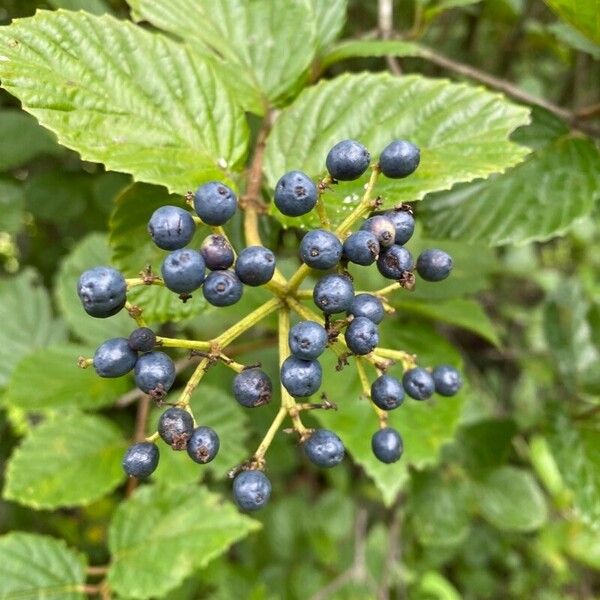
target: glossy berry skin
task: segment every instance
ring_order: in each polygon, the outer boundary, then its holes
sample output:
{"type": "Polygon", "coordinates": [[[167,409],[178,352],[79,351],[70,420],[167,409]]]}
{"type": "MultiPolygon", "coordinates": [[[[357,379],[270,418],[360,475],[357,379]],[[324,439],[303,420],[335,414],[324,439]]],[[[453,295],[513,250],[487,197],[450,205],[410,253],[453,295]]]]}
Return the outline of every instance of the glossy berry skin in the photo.
{"type": "Polygon", "coordinates": [[[149,327],[141,327],[134,330],[130,335],[128,341],[129,347],[133,350],[143,352],[149,352],[154,349],[156,342],[156,335],[149,327]]]}
{"type": "Polygon", "coordinates": [[[188,294],[194,291],[200,287],[204,281],[205,277],[205,265],[204,260],[199,252],[191,249],[184,248],[173,252],[166,256],[161,266],[161,273],[166,287],[170,290],[179,294],[188,294]]]}
{"type": "Polygon", "coordinates": [[[265,506],[270,498],[272,487],[270,481],[262,471],[249,470],[240,472],[235,478],[233,484],[233,497],[237,506],[243,510],[251,512],[259,510],[265,506]]]}
{"type": "Polygon", "coordinates": [[[266,404],[270,402],[272,397],[272,383],[270,378],[264,371],[259,368],[250,368],[242,371],[235,376],[232,385],[234,397],[240,405],[250,408],[258,407],[266,404]]]}
{"type": "Polygon", "coordinates": [[[379,336],[377,326],[373,321],[365,317],[355,317],[350,323],[346,329],[345,334],[345,340],[348,347],[355,355],[365,355],[371,352],[376,347],[379,342],[379,336]]]}
{"type": "Polygon", "coordinates": [[[315,305],[327,315],[348,311],[354,298],[354,288],[352,282],[347,276],[336,274],[329,274],[320,278],[315,285],[313,292],[313,298],[315,305]]]}
{"type": "Polygon", "coordinates": [[[129,476],[140,478],[145,478],[149,476],[156,470],[159,460],[159,451],[156,445],[150,442],[135,443],[127,449],[122,461],[122,466],[126,474],[129,476]]]}
{"type": "Polygon", "coordinates": [[[100,266],[85,271],[79,278],[77,289],[79,297],[86,312],[91,316],[99,318],[106,318],[118,313],[126,304],[126,280],[120,272],[110,267],[100,266]]]}
{"type": "Polygon", "coordinates": [[[406,371],[403,376],[402,382],[405,392],[412,398],[418,400],[424,400],[430,397],[435,392],[435,387],[433,379],[431,375],[427,370],[417,367],[406,371]]]}
{"type": "Polygon", "coordinates": [[[384,213],[384,216],[391,220],[395,228],[395,244],[403,245],[410,240],[414,232],[415,226],[415,220],[412,214],[405,210],[395,210],[384,213]]]}
{"type": "Polygon", "coordinates": [[[305,234],[300,245],[300,255],[303,262],[313,269],[327,270],[335,266],[340,260],[342,253],[342,244],[339,240],[336,235],[328,231],[320,229],[315,229],[305,234]]]}
{"type": "Polygon", "coordinates": [[[462,386],[462,379],[460,373],[454,368],[448,365],[442,365],[434,368],[432,375],[435,387],[435,391],[442,396],[452,396],[456,394],[462,386]]]}
{"type": "Polygon", "coordinates": [[[280,374],[281,383],[292,396],[297,397],[307,397],[317,392],[321,385],[322,377],[322,369],[320,363],[315,360],[306,361],[290,355],[282,364],[280,374]]]}
{"type": "Polygon", "coordinates": [[[332,431],[325,429],[316,429],[311,435],[303,444],[305,454],[312,463],[320,467],[329,468],[336,466],[344,459],[345,453],[344,445],[339,437],[332,431]]]}
{"type": "Polygon", "coordinates": [[[237,199],[235,193],[227,186],[220,182],[213,181],[202,185],[196,190],[194,197],[194,209],[203,222],[209,225],[218,226],[225,224],[235,213],[237,206],[237,199]]]}
{"type": "Polygon", "coordinates": [[[134,371],[136,386],[146,393],[166,393],[171,387],[175,379],[175,367],[173,362],[169,356],[162,352],[158,351],[155,351],[142,355],[138,359],[134,371]]]}
{"type": "Polygon", "coordinates": [[[235,272],[242,283],[254,287],[262,285],[270,281],[273,276],[276,262],[274,253],[270,250],[261,246],[249,246],[240,252],[237,259],[235,267],[235,272]]]}
{"type": "Polygon", "coordinates": [[[195,223],[192,216],[188,211],[176,206],[169,206],[163,206],[154,211],[148,223],[148,230],[155,244],[160,248],[166,250],[174,250],[184,248],[191,240],[195,231],[195,223]]]}
{"type": "Polygon", "coordinates": [[[216,456],[220,447],[220,441],[218,435],[212,428],[205,426],[201,426],[194,429],[187,443],[187,452],[191,459],[200,464],[205,464],[211,462],[216,456]]]}
{"type": "Polygon", "coordinates": [[[400,459],[403,451],[403,442],[399,433],[391,427],[387,427],[378,431],[373,434],[371,443],[373,452],[376,458],[382,462],[388,464],[394,463],[400,459]]]}
{"type": "Polygon", "coordinates": [[[300,171],[290,171],[282,176],[276,185],[274,195],[274,202],[279,211],[283,214],[287,216],[295,217],[303,215],[309,212],[315,207],[318,196],[318,191],[314,182],[304,173],[300,171]]]}
{"type": "Polygon", "coordinates": [[[350,181],[358,179],[368,168],[370,161],[370,153],[362,144],[355,140],[348,139],[339,142],[332,147],[326,158],[326,166],[329,173],[333,179],[341,181],[350,181]]]}
{"type": "Polygon", "coordinates": [[[400,381],[395,377],[385,374],[375,379],[371,386],[371,399],[376,406],[386,411],[392,410],[397,408],[403,403],[404,397],[404,389],[400,381]]]}
{"type": "Polygon", "coordinates": [[[190,413],[183,409],[176,407],[171,407],[164,411],[159,418],[157,430],[160,436],[165,443],[172,447],[173,450],[184,450],[192,434],[194,427],[193,419],[190,413]]]}
{"type": "Polygon", "coordinates": [[[418,167],[420,160],[420,153],[419,148],[410,142],[403,140],[394,140],[382,152],[379,159],[379,166],[382,172],[386,177],[395,179],[406,177],[414,172],[418,167]]]}
{"type": "Polygon", "coordinates": [[[233,249],[224,236],[216,234],[211,234],[206,237],[201,245],[200,252],[205,262],[206,266],[209,270],[223,270],[227,269],[233,265],[235,258],[233,249]]]}
{"type": "Polygon", "coordinates": [[[236,274],[228,269],[224,271],[216,271],[209,273],[204,283],[203,290],[203,294],[206,300],[211,304],[215,306],[222,307],[229,306],[239,301],[243,293],[243,285],[236,274]]]}
{"type": "Polygon", "coordinates": [[[328,342],[328,336],[324,327],[318,323],[311,321],[301,321],[293,326],[289,331],[288,340],[289,346],[292,353],[295,357],[304,360],[316,360],[324,351],[328,342]]]}
{"type": "Polygon", "coordinates": [[[363,266],[371,265],[376,259],[380,250],[380,245],[375,235],[369,231],[364,230],[360,230],[351,234],[343,243],[343,256],[350,262],[363,266]]]}
{"type": "Polygon", "coordinates": [[[102,377],[109,378],[119,377],[124,375],[131,371],[134,367],[138,358],[137,352],[131,349],[126,338],[112,338],[100,345],[95,352],[93,359],[93,365],[98,375],[102,377]]]}
{"type": "Polygon", "coordinates": [[[427,281],[435,282],[440,281],[448,277],[453,267],[453,259],[445,252],[438,249],[429,249],[422,252],[419,256],[417,260],[416,268],[421,278],[427,281]]]}
{"type": "Polygon", "coordinates": [[[404,273],[412,271],[414,264],[412,254],[404,246],[394,245],[382,251],[377,261],[377,268],[382,275],[387,278],[397,280],[401,279],[404,273]]]}
{"type": "Polygon", "coordinates": [[[384,319],[385,313],[381,299],[371,294],[366,293],[362,293],[355,296],[349,309],[347,312],[348,316],[360,317],[364,317],[372,321],[373,323],[378,324],[384,319]]]}
{"type": "Polygon", "coordinates": [[[364,221],[359,230],[371,232],[376,238],[382,248],[390,247],[394,242],[396,234],[396,230],[394,224],[387,216],[381,215],[376,215],[364,221]]]}

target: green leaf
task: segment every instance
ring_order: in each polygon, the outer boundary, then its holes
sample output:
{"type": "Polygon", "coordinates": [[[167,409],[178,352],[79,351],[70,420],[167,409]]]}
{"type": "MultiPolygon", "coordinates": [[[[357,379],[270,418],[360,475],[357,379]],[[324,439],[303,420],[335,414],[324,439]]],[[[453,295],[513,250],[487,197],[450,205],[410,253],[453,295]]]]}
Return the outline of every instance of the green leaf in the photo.
{"type": "MultiPolygon", "coordinates": [[[[380,177],[374,192],[384,196],[386,206],[422,198],[426,193],[449,188],[455,183],[488,176],[512,166],[522,160],[528,150],[509,141],[508,136],[515,128],[528,122],[529,111],[508,102],[500,96],[471,86],[416,76],[395,77],[385,74],[364,73],[344,75],[305,90],[293,104],[281,113],[268,138],[265,159],[265,171],[272,188],[285,171],[299,168],[314,178],[325,174],[325,160],[330,147],[343,138],[355,138],[366,144],[374,160],[391,140],[400,137],[412,140],[421,148],[421,165],[410,178],[396,180],[380,177]]],[[[322,196],[333,223],[337,225],[358,202],[368,175],[357,181],[336,185],[322,196]]],[[[318,225],[317,217],[312,213],[300,218],[283,217],[272,205],[272,213],[283,223],[289,225],[318,225]]]]}
{"type": "Polygon", "coordinates": [[[0,232],[5,232],[13,234],[18,232],[21,228],[23,219],[24,199],[22,188],[20,184],[11,179],[2,177],[0,180],[0,232]]]}
{"type": "Polygon", "coordinates": [[[32,411],[62,408],[92,409],[113,404],[116,400],[132,386],[128,378],[100,378],[92,367],[85,369],[78,367],[77,360],[79,356],[88,357],[91,353],[87,347],[70,344],[41,349],[25,356],[17,365],[9,382],[6,400],[11,404],[25,410],[32,411]]]}
{"type": "Polygon", "coordinates": [[[582,33],[596,44],[600,44],[600,3],[596,0],[545,0],[548,5],[563,19],[582,33]]]}
{"type": "Polygon", "coordinates": [[[78,414],[61,415],[46,421],[34,429],[14,452],[7,466],[4,498],[38,509],[86,505],[110,492],[122,482],[124,474],[120,465],[125,446],[121,433],[111,422],[102,417],[78,414]]]}
{"type": "Polygon", "coordinates": [[[413,42],[401,40],[344,40],[335,45],[321,60],[321,67],[323,70],[335,63],[351,58],[361,58],[390,56],[403,57],[416,57],[424,55],[424,49],[418,44],[413,42]]]}
{"type": "Polygon", "coordinates": [[[577,51],[588,53],[596,60],[600,60],[600,45],[592,42],[576,29],[564,22],[558,21],[547,26],[547,30],[553,34],[561,42],[569,46],[577,51]]]}
{"type": "Polygon", "coordinates": [[[0,171],[7,171],[24,165],[39,155],[48,154],[57,154],[62,152],[53,135],[39,126],[35,119],[22,111],[10,109],[0,111],[0,171]]]}
{"type": "Polygon", "coordinates": [[[420,3],[425,5],[424,15],[423,16],[425,21],[430,21],[445,11],[456,8],[468,6],[479,3],[482,0],[424,0],[426,1],[418,0],[420,3]]]}
{"type": "Polygon", "coordinates": [[[345,24],[347,10],[348,0],[328,0],[326,3],[321,0],[309,0],[314,14],[314,18],[317,28],[317,48],[319,54],[329,47],[334,40],[339,36],[345,24]]]}
{"type": "Polygon", "coordinates": [[[491,320],[479,302],[471,299],[464,299],[460,298],[431,302],[406,298],[406,294],[392,300],[391,304],[400,311],[412,313],[431,319],[448,323],[466,329],[487,340],[495,346],[499,346],[500,342],[497,332],[491,320]]]}
{"type": "Polygon", "coordinates": [[[204,489],[193,486],[170,488],[153,485],[139,488],[133,497],[118,507],[109,530],[109,547],[113,558],[108,577],[109,585],[120,595],[133,598],[161,597],[181,583],[184,579],[223,553],[234,543],[261,527],[258,522],[238,513],[230,503],[204,489]]]}
{"type": "Polygon", "coordinates": [[[56,302],[70,327],[79,338],[95,347],[107,339],[113,337],[127,337],[135,325],[125,310],[114,316],[106,319],[100,319],[89,316],[83,308],[77,293],[77,283],[80,276],[85,270],[96,266],[111,264],[109,250],[105,235],[97,233],[93,233],[80,240],[60,266],[57,276],[55,287],[56,302]]]}
{"type": "MultiPolygon", "coordinates": [[[[143,184],[134,184],[125,190],[116,200],[116,206],[110,220],[110,234],[109,241],[112,251],[112,261],[115,267],[119,269],[128,277],[134,277],[148,265],[152,266],[154,273],[159,274],[162,262],[168,253],[158,248],[152,241],[147,229],[147,224],[154,210],[167,204],[183,206],[182,197],[170,196],[164,188],[143,184]]],[[[179,299],[178,295],[162,287],[156,286],[145,286],[131,289],[127,299],[143,308],[145,319],[150,322],[178,321],[196,315],[206,309],[207,305],[200,290],[194,293],[192,299],[184,303],[179,299]]],[[[189,246],[199,248],[202,238],[208,233],[206,227],[200,227],[189,246]]]]}
{"type": "MultiPolygon", "coordinates": [[[[248,457],[246,446],[248,419],[248,411],[239,406],[231,392],[227,393],[225,389],[203,383],[192,396],[191,405],[200,425],[212,427],[219,434],[221,445],[218,454],[214,460],[206,465],[200,465],[192,461],[186,452],[173,451],[166,446],[161,445],[161,463],[154,476],[157,482],[167,485],[185,485],[200,480],[208,470],[216,477],[225,478],[229,470],[239,464],[248,457]]],[[[156,410],[153,415],[152,422],[155,428],[161,411],[156,410]]],[[[227,384],[231,385],[230,378],[226,378],[227,384]]]]}
{"type": "Polygon", "coordinates": [[[436,571],[429,571],[424,573],[419,582],[417,593],[414,600],[461,600],[462,596],[456,588],[443,575],[436,571]]]}
{"type": "Polygon", "coordinates": [[[285,9],[270,0],[171,0],[128,0],[133,9],[134,19],[148,21],[157,27],[180,37],[194,47],[223,57],[225,63],[235,67],[237,78],[263,98],[263,109],[267,101],[277,105],[284,103],[290,95],[294,95],[307,72],[317,50],[316,27],[309,2],[304,0],[293,0],[286,3],[285,9]]]}
{"type": "Polygon", "coordinates": [[[232,170],[241,168],[246,152],[248,133],[244,115],[211,65],[181,45],[161,35],[151,33],[130,23],[107,16],[98,17],[85,13],[39,11],[33,17],[14,21],[10,26],[0,29],[0,75],[3,87],[22,101],[24,109],[33,114],[42,124],[56,133],[61,143],[79,152],[84,159],[103,163],[110,169],[131,173],[135,179],[165,185],[171,190],[183,193],[204,181],[227,178],[232,170]],[[117,53],[120,61],[112,60],[117,53]]]}
{"type": "Polygon", "coordinates": [[[86,557],[68,548],[63,540],[58,540],[51,537],[20,532],[13,532],[0,537],[0,598],[7,600],[83,600],[87,597],[83,589],[86,578],[86,557]]]}
{"type": "Polygon", "coordinates": [[[477,487],[477,497],[482,516],[493,525],[502,530],[523,532],[532,531],[542,526],[547,518],[547,508],[545,499],[538,485],[529,472],[506,465],[489,474],[477,487]]]}
{"type": "Polygon", "coordinates": [[[515,130],[511,136],[511,140],[519,144],[525,145],[533,149],[540,149],[556,142],[558,138],[568,136],[570,130],[568,125],[564,121],[548,111],[538,106],[531,106],[531,123],[515,130]]]}
{"type": "Polygon", "coordinates": [[[590,213],[596,200],[600,197],[600,184],[597,174],[600,169],[600,154],[592,142],[585,139],[567,138],[562,139],[530,156],[526,161],[505,174],[487,181],[460,186],[427,199],[423,206],[427,230],[432,236],[469,241],[485,241],[491,245],[520,244],[547,240],[555,236],[564,234],[582,217],[590,213]]]}
{"type": "Polygon", "coordinates": [[[49,4],[54,8],[58,9],[61,8],[75,11],[78,10],[83,10],[89,13],[100,15],[111,12],[110,6],[103,0],[49,0],[49,4]]]}
{"type": "Polygon", "coordinates": [[[62,341],[65,336],[64,325],[59,321],[53,320],[51,304],[48,294],[33,270],[27,268],[19,275],[0,281],[0,335],[0,387],[4,386],[20,359],[29,353],[45,347],[52,343],[62,341]]]}

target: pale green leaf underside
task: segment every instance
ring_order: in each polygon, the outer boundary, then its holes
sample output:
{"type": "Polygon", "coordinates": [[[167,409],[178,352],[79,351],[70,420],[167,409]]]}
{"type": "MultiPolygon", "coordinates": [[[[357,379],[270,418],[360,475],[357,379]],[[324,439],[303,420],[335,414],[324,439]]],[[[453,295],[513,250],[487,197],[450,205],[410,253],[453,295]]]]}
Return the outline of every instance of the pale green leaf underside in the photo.
{"type": "Polygon", "coordinates": [[[600,0],[545,0],[548,5],[561,17],[577,29],[594,42],[600,45],[600,0]]]}
{"type": "Polygon", "coordinates": [[[17,365],[9,382],[6,399],[9,404],[27,411],[45,410],[58,408],[91,409],[113,404],[117,399],[131,387],[131,381],[127,378],[102,378],[97,375],[93,367],[82,369],[77,365],[78,356],[91,356],[96,348],[68,344],[40,349],[25,356],[17,365]]]}
{"type": "Polygon", "coordinates": [[[38,279],[34,271],[27,269],[17,276],[2,280],[0,284],[0,360],[0,386],[4,386],[20,359],[29,353],[45,347],[51,343],[62,341],[65,336],[64,326],[58,321],[53,320],[51,304],[46,290],[38,279]]]}
{"type": "Polygon", "coordinates": [[[182,194],[204,181],[226,177],[230,171],[240,168],[246,153],[248,133],[244,115],[212,67],[188,49],[164,36],[148,32],[130,23],[107,16],[97,17],[83,12],[73,13],[60,10],[54,12],[38,11],[34,17],[14,21],[12,25],[0,29],[0,76],[3,87],[22,101],[24,109],[36,116],[42,124],[56,133],[61,143],[79,152],[84,159],[103,163],[110,169],[131,173],[135,179],[164,185],[182,194]]]}
{"type": "Polygon", "coordinates": [[[101,417],[78,414],[72,414],[65,417],[61,415],[45,422],[34,429],[14,452],[8,464],[4,494],[4,498],[35,508],[52,508],[85,505],[113,490],[125,478],[120,464],[125,445],[120,432],[111,422],[101,417]]]}
{"type": "Polygon", "coordinates": [[[155,485],[139,488],[133,498],[120,505],[115,514],[109,530],[109,546],[112,556],[112,562],[108,577],[111,588],[121,595],[130,598],[160,597],[174,588],[193,572],[205,566],[212,560],[223,553],[234,543],[261,526],[258,522],[238,513],[232,504],[202,488],[187,486],[174,488],[155,485]]]}
{"type": "Polygon", "coordinates": [[[85,580],[86,560],[84,556],[69,549],[63,541],[46,536],[17,532],[0,537],[0,597],[4,600],[83,600],[86,596],[83,591],[85,580]]]}
{"type": "Polygon", "coordinates": [[[383,57],[389,55],[399,57],[415,57],[422,56],[424,52],[423,48],[418,44],[413,42],[401,40],[343,40],[334,46],[323,58],[320,63],[323,70],[335,63],[346,59],[353,58],[383,57]]]}
{"type": "MultiPolygon", "coordinates": [[[[529,110],[510,103],[500,96],[471,86],[413,76],[394,78],[388,74],[344,75],[309,88],[278,118],[268,139],[265,160],[265,168],[269,183],[273,188],[280,176],[290,170],[299,169],[314,177],[324,176],[326,154],[335,143],[346,138],[354,138],[366,145],[375,161],[386,145],[395,138],[409,139],[421,148],[421,164],[415,173],[406,179],[396,180],[380,177],[375,192],[382,195],[387,206],[401,202],[421,199],[426,193],[450,188],[454,183],[485,177],[514,165],[522,160],[528,150],[509,141],[508,136],[516,128],[528,122],[529,110]]],[[[333,222],[338,224],[359,200],[366,180],[366,176],[357,181],[338,185],[324,194],[324,200],[333,222]]],[[[284,217],[273,208],[273,213],[285,224],[317,225],[318,221],[313,213],[299,218],[284,217]]]]}
{"type": "MultiPolygon", "coordinates": [[[[134,184],[117,197],[115,209],[110,219],[110,234],[109,241],[112,252],[112,264],[124,273],[125,277],[136,277],[148,264],[153,268],[153,272],[160,276],[161,263],[169,252],[160,249],[153,243],[147,228],[149,220],[154,210],[165,205],[172,205],[187,208],[181,196],[169,195],[165,188],[144,184],[134,184]]],[[[207,305],[200,290],[193,293],[192,298],[184,303],[176,294],[163,287],[155,286],[144,286],[131,289],[128,293],[128,299],[142,308],[147,322],[152,323],[156,322],[177,321],[191,317],[203,311],[207,305]]],[[[198,229],[189,247],[198,249],[203,239],[208,233],[208,229],[204,226],[198,229]]]]}
{"type": "Polygon", "coordinates": [[[579,138],[563,138],[531,155],[526,161],[508,172],[485,182],[475,182],[429,198],[423,204],[427,230],[433,237],[457,239],[472,242],[480,241],[495,245],[543,241],[566,232],[577,219],[589,214],[600,195],[600,154],[591,141],[579,138]]]}
{"type": "Polygon", "coordinates": [[[93,233],[80,240],[67,257],[62,261],[56,278],[55,289],[56,302],[67,322],[77,337],[90,344],[92,349],[107,339],[113,337],[127,337],[136,326],[125,310],[107,319],[94,318],[86,313],[77,294],[77,283],[80,276],[85,270],[96,266],[111,265],[111,258],[105,235],[98,233],[93,233]]]}
{"type": "Polygon", "coordinates": [[[270,0],[162,0],[129,0],[135,18],[148,21],[157,27],[174,34],[189,42],[190,47],[216,53],[225,59],[225,63],[236,66],[237,77],[263,98],[263,104],[269,103],[280,104],[292,91],[309,67],[317,50],[316,27],[310,5],[306,0],[288,0],[284,6],[270,0]]]}
{"type": "Polygon", "coordinates": [[[492,524],[502,530],[526,532],[534,530],[543,525],[547,517],[547,508],[545,499],[538,485],[529,472],[505,465],[489,474],[477,487],[477,498],[482,515],[492,524]]]}

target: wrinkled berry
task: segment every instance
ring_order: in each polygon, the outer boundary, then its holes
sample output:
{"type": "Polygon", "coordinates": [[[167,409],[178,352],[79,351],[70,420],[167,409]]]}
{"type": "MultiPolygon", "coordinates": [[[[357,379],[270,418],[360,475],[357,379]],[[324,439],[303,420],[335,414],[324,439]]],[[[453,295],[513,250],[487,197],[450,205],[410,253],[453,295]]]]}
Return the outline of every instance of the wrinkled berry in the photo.
{"type": "Polygon", "coordinates": [[[157,430],[163,441],[175,450],[184,450],[191,435],[194,427],[193,419],[189,412],[183,409],[176,407],[171,407],[164,411],[159,418],[157,430]]]}
{"type": "Polygon", "coordinates": [[[209,270],[223,270],[227,269],[233,265],[235,258],[233,249],[225,237],[217,234],[211,234],[206,237],[201,245],[200,252],[205,262],[206,266],[209,270]]]}

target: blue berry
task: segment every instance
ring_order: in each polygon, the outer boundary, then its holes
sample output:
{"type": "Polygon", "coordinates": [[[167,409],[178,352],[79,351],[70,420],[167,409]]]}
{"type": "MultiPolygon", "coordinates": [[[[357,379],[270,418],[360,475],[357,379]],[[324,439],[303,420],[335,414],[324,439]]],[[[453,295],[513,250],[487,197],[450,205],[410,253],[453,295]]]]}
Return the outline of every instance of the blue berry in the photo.
{"type": "Polygon", "coordinates": [[[318,191],[314,182],[304,173],[300,171],[290,171],[282,176],[276,185],[274,195],[274,203],[281,213],[285,215],[294,217],[306,214],[312,210],[316,204],[318,196],[318,191]]]}
{"type": "Polygon", "coordinates": [[[403,451],[403,442],[399,433],[394,429],[390,427],[386,427],[375,432],[372,437],[372,450],[377,459],[384,463],[389,464],[393,463],[400,459],[403,451]]]}
{"type": "Polygon", "coordinates": [[[422,252],[419,256],[417,260],[416,268],[421,278],[427,281],[435,282],[440,281],[448,277],[453,267],[453,259],[445,252],[438,249],[429,249],[422,252]]]}
{"type": "Polygon", "coordinates": [[[394,245],[381,252],[377,261],[377,267],[380,273],[385,277],[391,279],[398,280],[402,278],[404,273],[412,271],[414,264],[412,254],[404,247],[398,245],[394,245]]]}
{"type": "Polygon", "coordinates": [[[291,327],[288,337],[288,341],[291,352],[297,358],[305,360],[316,360],[324,351],[328,342],[328,336],[324,327],[318,323],[311,321],[302,321],[291,327]]]}
{"type": "Polygon", "coordinates": [[[395,377],[385,374],[375,379],[371,386],[371,399],[375,405],[384,410],[388,411],[397,408],[403,403],[404,397],[404,390],[400,381],[395,377]]]}
{"type": "Polygon", "coordinates": [[[317,392],[321,385],[322,377],[322,369],[320,363],[314,359],[309,361],[300,359],[290,355],[282,364],[280,374],[281,383],[292,396],[297,397],[307,397],[317,392]]]}
{"type": "Polygon", "coordinates": [[[365,355],[369,353],[376,347],[379,342],[379,336],[377,326],[373,321],[365,317],[355,317],[350,323],[346,329],[345,334],[345,340],[348,347],[355,355],[365,355]]]}
{"type": "Polygon", "coordinates": [[[220,442],[218,435],[212,428],[205,426],[201,426],[194,429],[187,443],[187,452],[191,459],[198,463],[203,464],[211,462],[219,452],[220,442]]]}
{"type": "Polygon", "coordinates": [[[443,396],[454,396],[462,386],[462,379],[460,373],[454,368],[448,365],[442,365],[434,368],[432,375],[434,382],[436,392],[443,396]]]}
{"type": "Polygon", "coordinates": [[[248,408],[258,407],[269,403],[272,397],[272,383],[270,378],[264,371],[259,368],[250,368],[242,371],[236,375],[233,381],[233,394],[238,403],[248,408]]]}
{"type": "Polygon", "coordinates": [[[161,266],[161,273],[166,287],[170,290],[179,294],[188,294],[200,287],[204,281],[205,277],[205,263],[200,253],[194,250],[184,248],[173,252],[166,256],[161,266]]]}
{"type": "Polygon", "coordinates": [[[203,222],[209,225],[218,226],[225,224],[235,213],[237,206],[237,198],[233,191],[227,186],[220,182],[212,181],[200,186],[195,193],[194,198],[194,207],[196,212],[203,222]]]}
{"type": "Polygon", "coordinates": [[[312,268],[316,269],[325,270],[332,268],[339,262],[342,254],[342,245],[336,235],[328,231],[321,229],[315,229],[305,234],[300,245],[300,255],[303,262],[312,268]]]}
{"type": "Polygon", "coordinates": [[[174,250],[184,248],[191,240],[195,231],[195,224],[192,216],[188,211],[176,206],[163,206],[154,211],[148,223],[148,230],[155,244],[160,248],[166,250],[174,250]]]}
{"type": "Polygon", "coordinates": [[[415,226],[415,220],[412,214],[406,210],[394,210],[385,213],[384,216],[391,220],[395,228],[395,243],[399,245],[403,245],[410,240],[414,232],[415,226]]]}
{"type": "Polygon", "coordinates": [[[364,230],[360,230],[351,234],[343,243],[343,256],[349,261],[358,265],[367,266],[373,263],[376,259],[380,250],[380,245],[377,238],[372,232],[364,230]]]}
{"type": "Polygon", "coordinates": [[[169,356],[162,352],[158,351],[155,351],[142,355],[138,359],[134,371],[135,380],[136,384],[143,392],[161,397],[171,388],[175,379],[175,367],[173,362],[169,356]]]}
{"type": "Polygon", "coordinates": [[[239,301],[243,293],[243,285],[236,274],[228,269],[224,271],[216,271],[209,273],[204,283],[203,290],[203,294],[206,300],[212,305],[220,307],[229,306],[239,301]]]}
{"type": "Polygon", "coordinates": [[[388,247],[394,244],[396,230],[393,222],[387,216],[381,215],[376,215],[369,218],[362,223],[360,230],[371,232],[376,238],[382,248],[388,247]]]}
{"type": "Polygon", "coordinates": [[[126,451],[122,461],[122,466],[126,474],[129,476],[140,478],[145,478],[149,476],[156,470],[159,460],[159,451],[156,445],[150,442],[144,442],[131,445],[126,451]]]}
{"type": "Polygon", "coordinates": [[[240,253],[237,259],[235,267],[235,272],[242,283],[254,287],[262,285],[268,282],[272,279],[275,268],[275,257],[273,251],[261,246],[249,246],[240,253]]]}
{"type": "Polygon", "coordinates": [[[123,276],[120,272],[110,267],[100,266],[86,271],[80,276],[77,289],[79,297],[86,312],[93,317],[102,318],[107,318],[117,313],[125,306],[127,285],[123,276]]]}
{"type": "Polygon", "coordinates": [[[233,494],[234,500],[238,507],[246,511],[255,511],[264,507],[267,503],[270,497],[272,488],[270,481],[262,471],[250,470],[240,472],[235,478],[233,484],[233,494]]]}
{"type": "Polygon", "coordinates": [[[157,430],[163,441],[175,450],[184,450],[186,446],[194,428],[194,422],[190,413],[183,409],[176,407],[171,407],[164,411],[159,418],[157,430]]]}
{"type": "Polygon", "coordinates": [[[233,265],[235,258],[233,249],[225,237],[217,234],[211,234],[205,238],[200,248],[200,252],[205,262],[206,266],[209,270],[223,270],[227,269],[233,265]]]}
{"type": "Polygon", "coordinates": [[[362,293],[355,296],[349,309],[346,314],[356,317],[365,317],[371,320],[373,323],[378,324],[384,319],[385,313],[381,299],[373,295],[366,293],[362,293]]]}
{"type": "Polygon", "coordinates": [[[368,167],[371,159],[369,152],[362,144],[354,140],[348,139],[339,142],[332,147],[327,156],[326,161],[326,166],[329,173],[333,179],[343,181],[349,181],[358,179],[364,173],[368,167]]]}
{"type": "Polygon", "coordinates": [[[133,350],[144,352],[148,352],[154,349],[156,342],[156,335],[149,327],[141,327],[134,330],[130,335],[128,341],[129,347],[133,350]]]}
{"type": "Polygon", "coordinates": [[[98,375],[102,377],[110,378],[123,376],[132,370],[136,363],[138,356],[136,352],[131,349],[126,338],[113,338],[106,341],[97,348],[93,358],[93,365],[98,375]]]}
{"type": "Polygon", "coordinates": [[[420,161],[420,152],[418,147],[408,141],[402,140],[394,140],[382,152],[379,159],[379,166],[382,172],[386,177],[393,178],[402,178],[406,177],[414,172],[418,166],[420,161]]]}
{"type": "Polygon", "coordinates": [[[404,373],[402,381],[404,389],[409,396],[417,400],[424,400],[428,398],[434,393],[435,389],[434,381],[431,375],[427,370],[418,367],[409,370],[404,373]]]}
{"type": "Polygon", "coordinates": [[[329,468],[336,466],[342,461],[345,455],[344,445],[339,437],[331,431],[326,429],[316,429],[311,435],[303,444],[305,454],[312,463],[320,467],[329,468]]]}
{"type": "Polygon", "coordinates": [[[337,274],[329,274],[320,278],[315,285],[313,292],[313,299],[316,306],[328,315],[348,311],[351,305],[354,297],[354,288],[352,282],[349,277],[337,274]]]}

